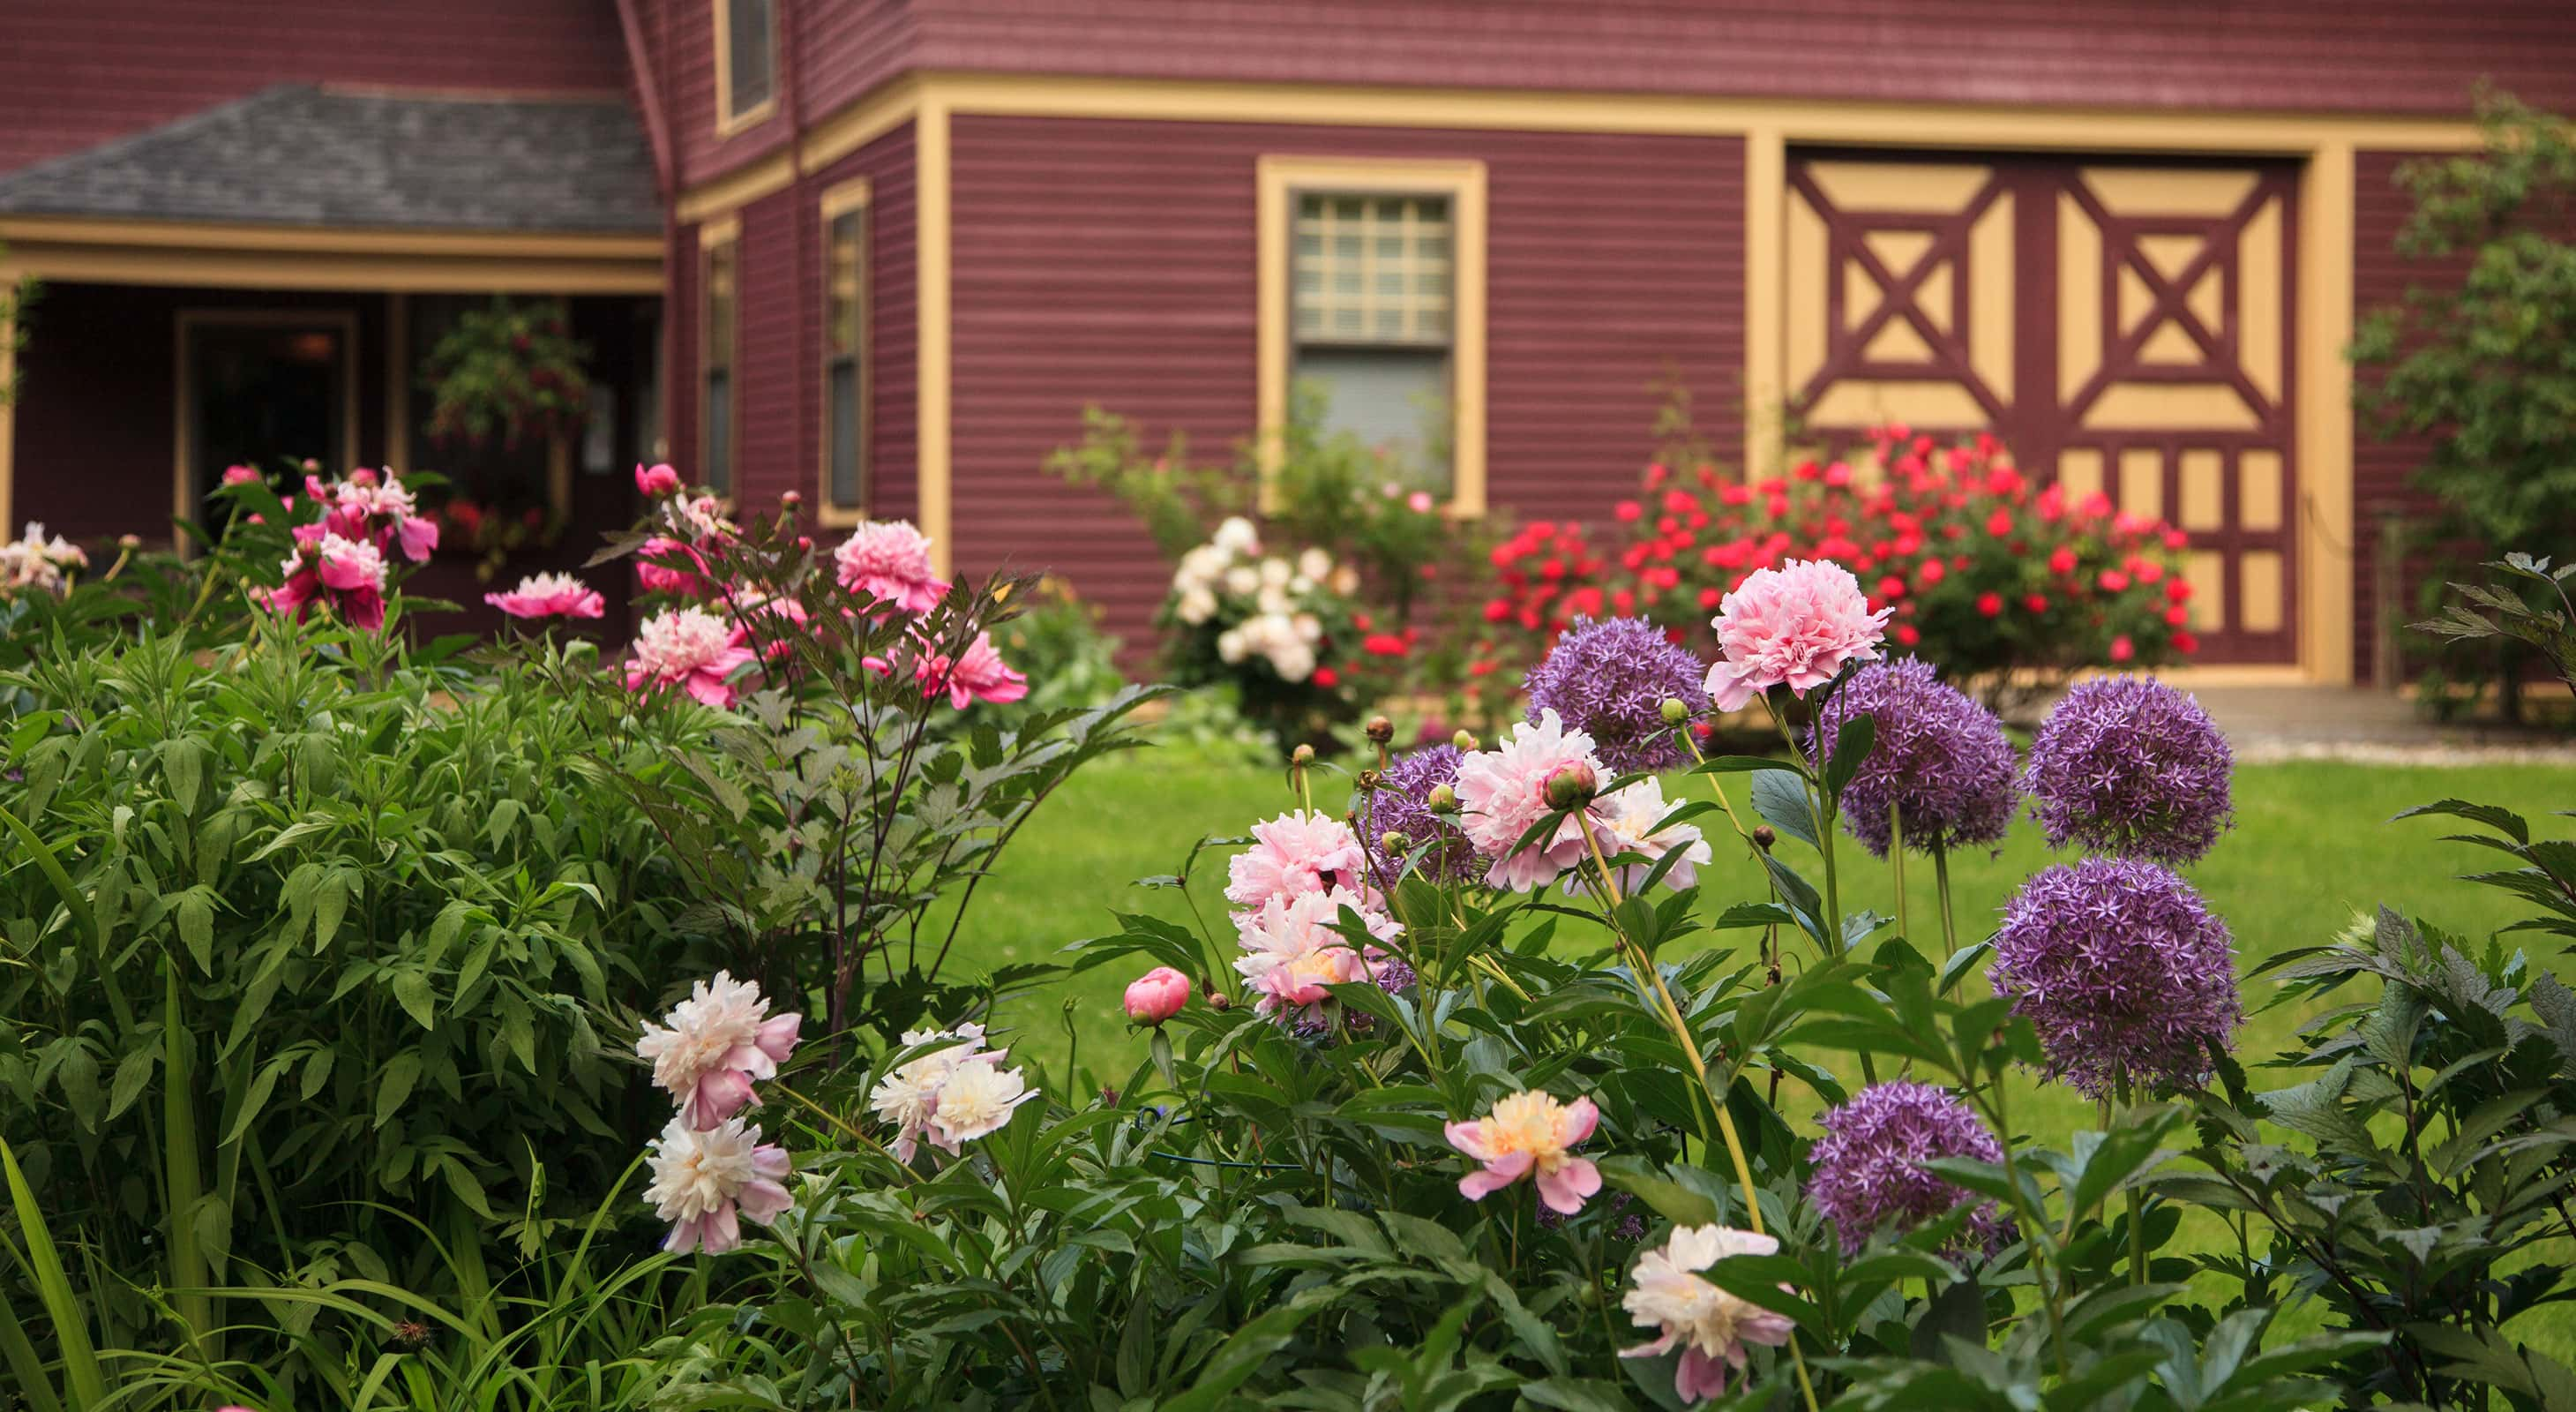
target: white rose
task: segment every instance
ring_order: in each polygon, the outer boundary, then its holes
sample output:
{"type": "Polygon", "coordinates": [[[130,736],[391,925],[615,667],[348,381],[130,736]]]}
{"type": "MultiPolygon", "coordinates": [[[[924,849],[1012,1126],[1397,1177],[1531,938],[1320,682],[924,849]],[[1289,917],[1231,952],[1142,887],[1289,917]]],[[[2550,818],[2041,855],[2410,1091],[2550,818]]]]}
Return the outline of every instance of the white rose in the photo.
{"type": "Polygon", "coordinates": [[[1247,595],[1255,592],[1261,585],[1261,575],[1249,565],[1239,565],[1227,570],[1224,577],[1225,584],[1229,592],[1247,595]]]}
{"type": "Polygon", "coordinates": [[[1268,656],[1275,671],[1283,680],[1290,682],[1302,682],[1312,675],[1315,665],[1313,651],[1301,643],[1292,643],[1276,647],[1268,656]]]}
{"type": "Polygon", "coordinates": [[[1246,634],[1242,628],[1229,629],[1217,638],[1217,650],[1221,660],[1230,665],[1242,662],[1247,654],[1246,634]]]}
{"type": "Polygon", "coordinates": [[[1298,572],[1311,579],[1323,579],[1332,572],[1333,561],[1328,553],[1317,547],[1309,547],[1301,553],[1298,559],[1298,572]]]}
{"type": "Polygon", "coordinates": [[[1284,616],[1294,610],[1293,601],[1284,590],[1276,587],[1265,586],[1260,592],[1256,601],[1259,610],[1266,614],[1284,616]]]}
{"type": "Polygon", "coordinates": [[[1317,617],[1309,612],[1296,615],[1293,624],[1299,640],[1308,643],[1319,641],[1322,634],[1322,625],[1317,617]]]}
{"type": "Polygon", "coordinates": [[[1336,570],[1331,577],[1330,582],[1335,592],[1346,597],[1356,592],[1358,587],[1358,577],[1356,571],[1345,566],[1336,570]]]}
{"type": "Polygon", "coordinates": [[[1181,593],[1176,611],[1177,615],[1183,622],[1195,625],[1201,624],[1213,617],[1219,605],[1214,595],[1204,587],[1193,585],[1181,593]]]}
{"type": "Polygon", "coordinates": [[[1260,545],[1257,531],[1247,519],[1238,516],[1228,518],[1220,524],[1212,539],[1214,545],[1229,554],[1254,554],[1259,552],[1260,545]]]}

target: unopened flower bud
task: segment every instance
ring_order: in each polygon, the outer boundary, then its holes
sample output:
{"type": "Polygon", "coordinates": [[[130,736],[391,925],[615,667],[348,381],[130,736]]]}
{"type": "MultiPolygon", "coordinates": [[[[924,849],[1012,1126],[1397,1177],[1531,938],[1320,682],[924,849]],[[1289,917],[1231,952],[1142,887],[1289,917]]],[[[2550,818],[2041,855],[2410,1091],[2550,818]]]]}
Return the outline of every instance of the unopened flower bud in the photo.
{"type": "Polygon", "coordinates": [[[1394,733],[1393,723],[1386,715],[1380,714],[1372,716],[1367,722],[1364,729],[1367,737],[1373,743],[1384,745],[1390,742],[1394,733]]]}
{"type": "Polygon", "coordinates": [[[1678,726],[1687,720],[1691,713],[1686,703],[1679,699],[1668,697],[1661,702],[1662,719],[1669,725],[1678,726]]]}
{"type": "Polygon", "coordinates": [[[1383,786],[1383,774],[1372,767],[1361,771],[1356,776],[1357,787],[1363,792],[1373,792],[1383,786]]]}
{"type": "Polygon", "coordinates": [[[792,510],[801,505],[801,493],[792,489],[786,491],[781,494],[780,500],[783,507],[792,510]]]}
{"type": "Polygon", "coordinates": [[[1120,1094],[1116,1088],[1104,1086],[1100,1092],[1103,1105],[1109,1107],[1115,1107],[1119,1104],[1120,1094]]]}
{"type": "Polygon", "coordinates": [[[120,548],[129,551],[139,548],[142,543],[140,536],[132,533],[127,533],[119,537],[118,542],[120,548]]]}
{"type": "Polygon", "coordinates": [[[1130,1020],[1138,1025],[1159,1026],[1182,1009],[1190,995],[1190,982],[1182,973],[1168,966],[1161,966],[1151,970],[1127,987],[1123,996],[1123,1006],[1130,1020]]]}
{"type": "Polygon", "coordinates": [[[1205,992],[1206,1002],[1211,1009],[1221,1012],[1230,1009],[1231,999],[1226,993],[1210,985],[1205,992]]]}
{"type": "Polygon", "coordinates": [[[1300,767],[1312,766],[1316,758],[1316,753],[1311,745],[1301,743],[1292,750],[1290,758],[1293,765],[1300,767]]]}
{"type": "Polygon", "coordinates": [[[1479,741],[1474,734],[1462,728],[1453,735],[1452,744],[1461,751],[1473,753],[1479,749],[1479,741]]]}
{"type": "Polygon", "coordinates": [[[1447,814],[1456,812],[1459,806],[1456,794],[1451,785],[1442,784],[1434,787],[1429,793],[1426,800],[1427,809],[1436,814],[1447,814]]]}
{"type": "Polygon", "coordinates": [[[1768,852],[1776,844],[1777,834],[1771,826],[1764,824],[1755,826],[1751,833],[1752,842],[1763,851],[1768,852]]]}
{"type": "Polygon", "coordinates": [[[1407,835],[1399,831],[1390,831],[1383,834],[1380,841],[1382,850],[1387,855],[1399,855],[1404,853],[1411,847],[1411,841],[1407,835]]]}
{"type": "Polygon", "coordinates": [[[1563,811],[1577,809],[1589,803],[1598,793],[1599,783],[1597,774],[1588,763],[1578,761],[1558,768],[1545,781],[1544,796],[1551,809],[1563,811]]]}

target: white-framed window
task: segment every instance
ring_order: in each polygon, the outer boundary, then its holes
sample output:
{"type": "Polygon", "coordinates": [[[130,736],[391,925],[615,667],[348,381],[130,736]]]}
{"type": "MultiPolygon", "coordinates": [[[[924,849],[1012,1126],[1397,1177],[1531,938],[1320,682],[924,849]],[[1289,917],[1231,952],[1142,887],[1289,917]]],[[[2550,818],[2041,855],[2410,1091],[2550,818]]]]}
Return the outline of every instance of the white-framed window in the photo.
{"type": "Polygon", "coordinates": [[[729,134],[757,123],[774,111],[777,93],[776,0],[712,0],[717,101],[717,128],[720,134],[729,134]]]}
{"type": "Polygon", "coordinates": [[[868,411],[870,377],[869,186],[862,178],[826,189],[820,200],[822,248],[821,451],[819,513],[826,524],[854,524],[864,518],[871,490],[868,458],[871,427],[868,411]]]}
{"type": "Polygon", "coordinates": [[[702,480],[719,495],[732,493],[739,445],[737,361],[739,222],[730,219],[701,226],[700,353],[700,468],[702,480]]]}

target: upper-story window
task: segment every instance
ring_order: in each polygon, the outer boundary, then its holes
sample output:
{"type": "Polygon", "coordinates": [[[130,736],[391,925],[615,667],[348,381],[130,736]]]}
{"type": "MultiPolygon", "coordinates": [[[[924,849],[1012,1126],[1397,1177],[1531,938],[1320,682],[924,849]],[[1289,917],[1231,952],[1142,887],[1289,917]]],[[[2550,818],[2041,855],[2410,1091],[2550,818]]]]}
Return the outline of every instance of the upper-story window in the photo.
{"type": "Polygon", "coordinates": [[[760,121],[773,110],[777,88],[776,0],[713,0],[717,91],[717,124],[720,132],[730,132],[760,121]]]}
{"type": "Polygon", "coordinates": [[[740,434],[737,416],[739,397],[735,376],[736,360],[739,226],[730,220],[701,227],[702,264],[701,343],[701,460],[703,481],[718,494],[729,494],[733,489],[740,434]]]}
{"type": "Polygon", "coordinates": [[[865,180],[856,180],[825,191],[820,202],[823,253],[822,452],[820,512],[825,524],[855,523],[864,515],[868,498],[867,348],[869,315],[867,219],[869,188],[865,180]]]}

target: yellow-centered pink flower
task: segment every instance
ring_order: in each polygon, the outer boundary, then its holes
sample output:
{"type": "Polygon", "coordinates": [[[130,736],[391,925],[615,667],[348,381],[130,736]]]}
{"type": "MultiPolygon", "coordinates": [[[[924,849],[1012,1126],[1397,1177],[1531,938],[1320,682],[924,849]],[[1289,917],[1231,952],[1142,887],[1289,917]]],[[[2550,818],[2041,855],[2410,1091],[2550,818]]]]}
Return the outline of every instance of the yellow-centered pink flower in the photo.
{"type": "Polygon", "coordinates": [[[1562,1103],[1544,1091],[1517,1092],[1496,1102],[1485,1119],[1447,1124],[1445,1133],[1451,1145],[1483,1165],[1460,1181],[1460,1193],[1477,1201],[1526,1177],[1533,1178],[1542,1202],[1550,1209],[1568,1216],[1580,1211],[1586,1199],[1601,1190],[1601,1178],[1595,1164],[1570,1152],[1590,1136],[1598,1124],[1598,1109],[1588,1097],[1562,1103]]]}

